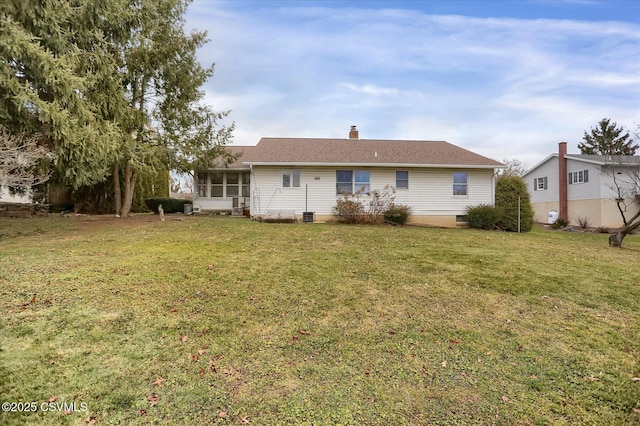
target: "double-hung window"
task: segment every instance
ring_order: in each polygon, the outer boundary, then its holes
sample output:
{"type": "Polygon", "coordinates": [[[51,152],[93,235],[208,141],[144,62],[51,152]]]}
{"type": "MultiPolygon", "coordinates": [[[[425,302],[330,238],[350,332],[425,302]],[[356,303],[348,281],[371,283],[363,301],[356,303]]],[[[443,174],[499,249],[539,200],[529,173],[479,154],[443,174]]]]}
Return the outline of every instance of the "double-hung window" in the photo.
{"type": "Polygon", "coordinates": [[[370,194],[370,171],[356,170],[354,173],[354,188],[356,192],[366,194],[370,194]]]}
{"type": "Polygon", "coordinates": [[[207,184],[208,174],[205,172],[201,172],[197,173],[197,193],[199,197],[207,197],[207,184]]]}
{"type": "Polygon", "coordinates": [[[339,195],[345,193],[349,194],[353,193],[353,171],[349,170],[336,170],[336,193],[339,195]]]}
{"type": "Polygon", "coordinates": [[[453,175],[453,196],[468,196],[468,173],[462,172],[454,172],[453,175]]]}
{"type": "Polygon", "coordinates": [[[221,172],[215,172],[210,175],[211,179],[211,184],[210,189],[211,193],[211,197],[224,197],[224,174],[221,172]]]}
{"type": "Polygon", "coordinates": [[[407,171],[396,171],[396,189],[408,189],[409,187],[409,172],[407,171]]]}
{"type": "Polygon", "coordinates": [[[578,171],[570,172],[568,174],[568,183],[570,184],[587,183],[588,181],[588,170],[582,170],[578,171]]]}
{"type": "Polygon", "coordinates": [[[300,187],[300,169],[286,169],[282,171],[282,186],[285,188],[289,188],[300,187]]]}
{"type": "Polygon", "coordinates": [[[239,173],[231,172],[226,172],[226,197],[235,197],[239,195],[239,173]]]}
{"type": "Polygon", "coordinates": [[[355,193],[370,194],[370,171],[366,170],[336,170],[336,193],[339,195],[344,193],[351,194],[355,193]]]}
{"type": "Polygon", "coordinates": [[[539,178],[534,178],[534,183],[533,187],[534,191],[545,190],[549,189],[548,188],[548,181],[547,177],[543,177],[539,178]]]}
{"type": "Polygon", "coordinates": [[[250,195],[250,173],[246,172],[242,174],[242,196],[245,197],[249,197],[250,195]]]}

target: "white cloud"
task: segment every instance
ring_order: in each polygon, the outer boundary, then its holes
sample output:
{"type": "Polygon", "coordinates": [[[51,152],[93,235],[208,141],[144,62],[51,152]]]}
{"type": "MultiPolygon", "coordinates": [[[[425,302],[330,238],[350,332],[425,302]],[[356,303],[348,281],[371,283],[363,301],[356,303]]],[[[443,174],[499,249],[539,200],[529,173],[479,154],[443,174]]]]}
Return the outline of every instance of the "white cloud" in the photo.
{"type": "Polygon", "coordinates": [[[627,23],[537,19],[531,20],[428,15],[417,11],[305,7],[295,2],[285,9],[266,8],[258,10],[236,9],[237,3],[195,2],[186,16],[190,27],[209,29],[211,41],[200,57],[204,63],[216,62],[216,75],[207,86],[207,100],[218,109],[232,109],[230,118],[236,122],[235,144],[254,144],[263,136],[346,137],[350,125],[357,125],[363,138],[443,139],[494,158],[518,158],[533,164],[555,150],[559,141],[566,140],[574,153],[583,133],[604,116],[631,127],[640,117],[640,26],[627,23]]]}

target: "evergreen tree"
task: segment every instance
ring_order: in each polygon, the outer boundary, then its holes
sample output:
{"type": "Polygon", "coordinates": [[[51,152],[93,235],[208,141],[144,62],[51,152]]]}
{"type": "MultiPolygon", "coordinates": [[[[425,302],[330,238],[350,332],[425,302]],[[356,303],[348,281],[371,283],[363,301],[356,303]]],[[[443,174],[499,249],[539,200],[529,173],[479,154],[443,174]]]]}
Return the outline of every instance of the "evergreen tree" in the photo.
{"type": "Polygon", "coordinates": [[[86,193],[92,186],[104,191],[104,180],[111,177],[115,211],[125,217],[131,209],[138,175],[153,176],[170,168],[181,172],[193,170],[198,161],[207,163],[210,159],[228,154],[224,146],[231,137],[233,126],[219,126],[228,112],[215,112],[203,102],[202,84],[213,75],[213,67],[203,67],[197,62],[196,51],[207,42],[204,31],[185,34],[183,17],[190,0],[6,0],[0,4],[0,121],[11,133],[28,135],[39,133],[56,154],[54,180],[86,193]]]}
{"type": "Polygon", "coordinates": [[[612,122],[607,117],[599,122],[596,127],[592,128],[589,135],[585,130],[582,142],[578,144],[578,148],[581,150],[581,154],[596,155],[634,155],[639,147],[630,137],[629,132],[624,133],[624,127],[617,127],[617,122],[612,122]]]}
{"type": "Polygon", "coordinates": [[[525,183],[521,177],[504,175],[497,180],[496,187],[496,207],[501,213],[497,225],[504,230],[518,232],[518,218],[520,218],[520,228],[521,232],[527,232],[531,230],[533,225],[533,209],[531,205],[529,192],[525,183]]]}
{"type": "Polygon", "coordinates": [[[117,73],[117,65],[110,60],[109,45],[96,21],[105,19],[116,13],[113,2],[70,2],[66,0],[7,0],[0,3],[0,123],[14,134],[31,135],[40,134],[39,140],[56,154],[52,166],[58,180],[75,188],[104,180],[109,174],[109,167],[122,134],[116,123],[104,118],[103,108],[110,102],[97,102],[92,93],[101,93],[116,105],[118,95],[111,86],[110,93],[103,90],[110,85],[104,81],[117,73]]]}

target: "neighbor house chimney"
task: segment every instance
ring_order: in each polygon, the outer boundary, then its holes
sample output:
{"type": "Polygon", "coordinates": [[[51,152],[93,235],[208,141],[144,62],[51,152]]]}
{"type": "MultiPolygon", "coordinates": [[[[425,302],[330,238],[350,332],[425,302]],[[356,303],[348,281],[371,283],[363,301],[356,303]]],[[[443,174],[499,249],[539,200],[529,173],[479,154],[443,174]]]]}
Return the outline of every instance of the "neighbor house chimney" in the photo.
{"type": "Polygon", "coordinates": [[[567,151],[567,142],[559,142],[559,157],[558,155],[559,162],[559,218],[568,221],[568,181],[566,157],[567,151]]]}
{"type": "Polygon", "coordinates": [[[359,135],[355,125],[351,126],[351,129],[349,133],[349,139],[359,139],[359,135]]]}

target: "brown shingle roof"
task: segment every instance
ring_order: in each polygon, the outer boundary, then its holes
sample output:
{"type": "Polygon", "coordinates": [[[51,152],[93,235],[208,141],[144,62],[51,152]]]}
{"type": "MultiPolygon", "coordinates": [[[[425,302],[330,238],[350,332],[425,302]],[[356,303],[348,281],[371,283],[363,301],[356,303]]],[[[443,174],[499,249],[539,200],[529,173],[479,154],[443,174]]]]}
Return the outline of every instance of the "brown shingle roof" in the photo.
{"type": "MultiPolygon", "coordinates": [[[[244,162],[246,157],[252,150],[256,148],[255,146],[239,146],[227,145],[225,148],[233,154],[241,154],[241,156],[234,162],[226,165],[226,168],[248,168],[248,165],[242,163],[244,162]]],[[[216,159],[212,162],[211,167],[216,168],[225,167],[221,163],[220,159],[216,159]]]]}
{"type": "Polygon", "coordinates": [[[491,168],[504,166],[502,163],[477,154],[444,141],[375,140],[371,139],[322,139],[300,138],[262,138],[256,146],[245,152],[243,156],[239,161],[245,164],[257,164],[298,165],[310,164],[355,165],[387,165],[428,166],[432,167],[445,166],[457,166],[491,168]]]}

